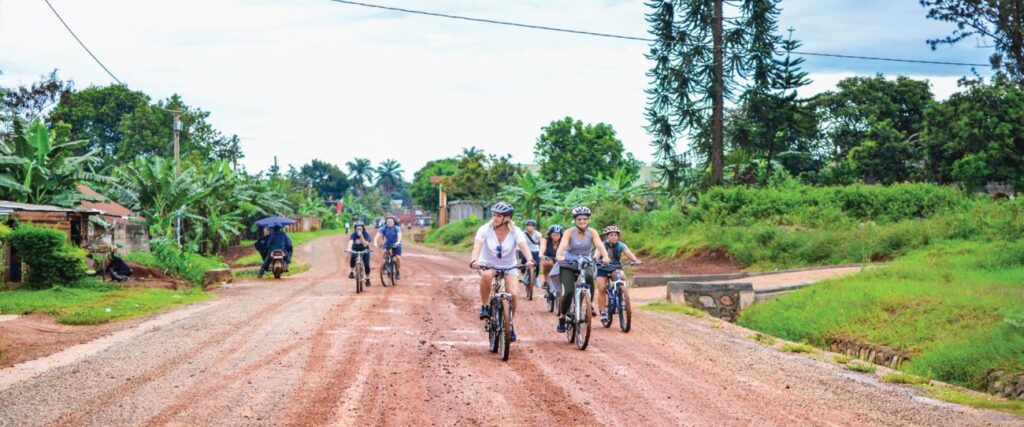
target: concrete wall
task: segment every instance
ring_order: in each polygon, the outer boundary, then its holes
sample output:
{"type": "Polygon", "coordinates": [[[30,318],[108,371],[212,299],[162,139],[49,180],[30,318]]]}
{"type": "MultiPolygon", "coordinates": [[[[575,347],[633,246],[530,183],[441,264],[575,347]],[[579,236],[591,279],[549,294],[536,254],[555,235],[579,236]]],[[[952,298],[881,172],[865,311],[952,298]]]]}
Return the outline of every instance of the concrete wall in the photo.
{"type": "Polygon", "coordinates": [[[482,220],[485,216],[485,211],[482,203],[466,201],[454,201],[448,203],[448,221],[451,222],[458,221],[473,216],[482,220]]]}

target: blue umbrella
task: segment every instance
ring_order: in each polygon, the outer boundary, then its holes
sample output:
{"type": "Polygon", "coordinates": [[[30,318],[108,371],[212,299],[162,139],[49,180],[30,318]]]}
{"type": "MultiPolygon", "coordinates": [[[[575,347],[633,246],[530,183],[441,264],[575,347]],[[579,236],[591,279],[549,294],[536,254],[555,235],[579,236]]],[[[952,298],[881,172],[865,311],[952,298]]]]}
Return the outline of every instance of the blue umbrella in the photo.
{"type": "Polygon", "coordinates": [[[267,227],[286,226],[290,225],[295,224],[294,220],[285,217],[281,217],[269,217],[256,221],[256,225],[263,227],[267,227]]]}

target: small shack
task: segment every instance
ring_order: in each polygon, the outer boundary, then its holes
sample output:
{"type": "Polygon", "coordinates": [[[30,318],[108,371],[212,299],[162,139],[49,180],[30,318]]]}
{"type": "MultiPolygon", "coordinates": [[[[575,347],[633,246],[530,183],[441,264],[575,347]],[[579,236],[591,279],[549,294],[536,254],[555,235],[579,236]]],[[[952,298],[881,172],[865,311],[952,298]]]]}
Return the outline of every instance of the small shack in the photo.
{"type": "Polygon", "coordinates": [[[129,209],[105,197],[99,193],[84,185],[79,185],[78,188],[81,193],[103,202],[85,201],[80,202],[81,210],[97,214],[91,218],[89,231],[87,235],[87,242],[118,247],[120,252],[149,252],[149,242],[146,223],[146,219],[140,216],[129,209]]]}
{"type": "MultiPolygon", "coordinates": [[[[12,226],[16,223],[47,227],[59,230],[65,233],[68,237],[69,242],[76,246],[81,246],[86,243],[90,217],[97,213],[46,205],[37,205],[6,201],[0,201],[0,215],[5,223],[12,226]]],[[[9,282],[20,282],[22,270],[20,257],[8,247],[4,247],[4,267],[3,278],[9,282]]]]}

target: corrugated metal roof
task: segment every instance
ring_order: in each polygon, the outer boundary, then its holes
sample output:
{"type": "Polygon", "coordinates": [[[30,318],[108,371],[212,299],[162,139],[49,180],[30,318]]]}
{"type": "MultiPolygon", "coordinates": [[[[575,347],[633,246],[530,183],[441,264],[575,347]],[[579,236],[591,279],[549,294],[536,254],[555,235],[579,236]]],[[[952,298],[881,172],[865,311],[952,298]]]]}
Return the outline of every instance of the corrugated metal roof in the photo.
{"type": "Polygon", "coordinates": [[[129,209],[113,201],[108,199],[104,196],[88,187],[80,184],[77,189],[83,194],[94,197],[105,199],[103,202],[82,201],[80,205],[87,210],[92,210],[106,215],[127,218],[134,216],[134,213],[129,209]]]}
{"type": "Polygon", "coordinates": [[[6,210],[19,211],[55,212],[78,212],[77,210],[47,205],[37,205],[0,200],[0,209],[6,210]]]}

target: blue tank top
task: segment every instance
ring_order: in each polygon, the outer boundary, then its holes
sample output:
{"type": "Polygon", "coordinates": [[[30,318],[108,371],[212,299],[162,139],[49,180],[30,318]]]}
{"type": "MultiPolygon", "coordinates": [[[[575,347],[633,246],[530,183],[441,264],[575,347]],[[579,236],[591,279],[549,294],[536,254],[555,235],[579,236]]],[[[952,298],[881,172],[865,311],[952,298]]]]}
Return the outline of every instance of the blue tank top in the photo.
{"type": "Polygon", "coordinates": [[[573,228],[567,233],[569,236],[569,242],[568,247],[564,255],[565,259],[569,261],[576,261],[580,259],[580,257],[592,255],[591,254],[594,248],[589,228],[584,231],[582,236],[578,236],[580,230],[573,228]]]}

